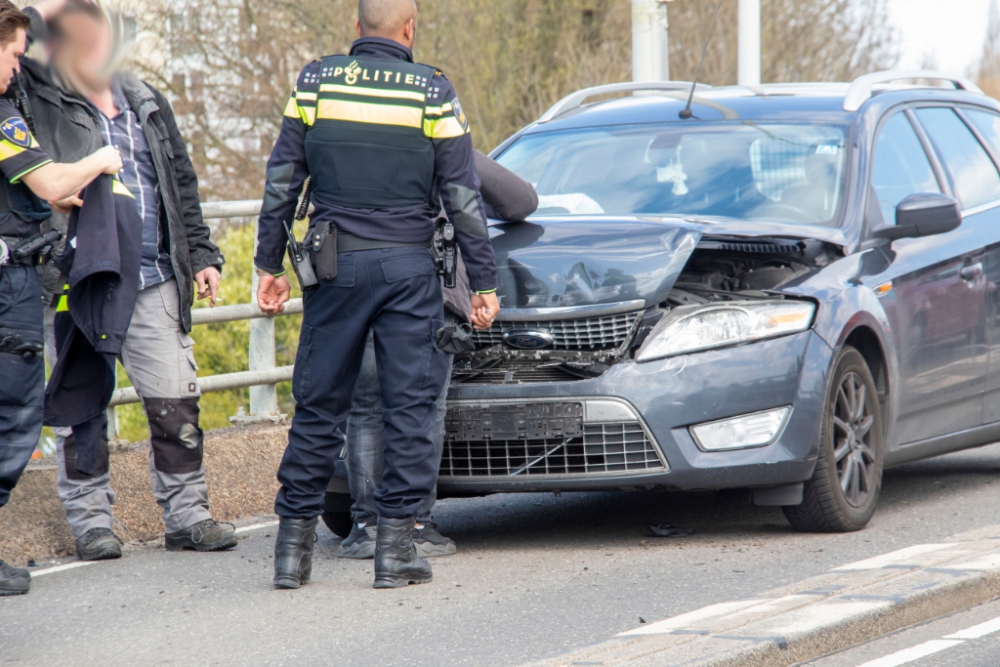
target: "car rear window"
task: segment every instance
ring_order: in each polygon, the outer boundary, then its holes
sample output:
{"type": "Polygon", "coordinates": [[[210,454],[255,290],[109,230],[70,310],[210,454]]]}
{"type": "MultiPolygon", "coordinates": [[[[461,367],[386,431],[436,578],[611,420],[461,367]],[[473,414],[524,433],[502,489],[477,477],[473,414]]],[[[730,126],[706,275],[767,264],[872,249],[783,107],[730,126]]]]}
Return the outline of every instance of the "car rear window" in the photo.
{"type": "Polygon", "coordinates": [[[541,201],[537,215],[682,215],[832,225],[838,209],[843,182],[846,128],[840,126],[799,123],[747,123],[676,123],[620,127],[607,127],[531,134],[521,137],[497,158],[500,163],[535,185],[541,201]]]}
{"type": "Polygon", "coordinates": [[[1000,173],[982,145],[952,108],[923,108],[915,110],[917,117],[929,136],[951,180],[956,194],[963,208],[968,209],[1000,199],[1000,173]]]}

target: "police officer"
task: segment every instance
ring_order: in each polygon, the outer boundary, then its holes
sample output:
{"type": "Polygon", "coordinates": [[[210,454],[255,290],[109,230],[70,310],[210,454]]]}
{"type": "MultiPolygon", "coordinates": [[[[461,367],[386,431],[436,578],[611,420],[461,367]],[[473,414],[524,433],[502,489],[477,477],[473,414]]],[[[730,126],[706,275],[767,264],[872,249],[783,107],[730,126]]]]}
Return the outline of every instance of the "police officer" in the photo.
{"type": "Polygon", "coordinates": [[[412,537],[415,519],[438,478],[434,449],[435,402],[447,377],[447,355],[434,348],[434,335],[443,324],[442,294],[430,250],[438,202],[442,202],[456,229],[470,279],[474,324],[485,329],[499,312],[494,254],[490,245],[467,119],[450,83],[437,69],[412,62],[417,12],[414,0],[359,0],[358,36],[349,55],[327,57],[305,67],[286,109],[282,129],[270,159],[255,262],[261,276],[257,299],[264,312],[279,313],[291,289],[282,269],[288,225],[306,177],[312,178],[314,210],[307,239],[321,284],[305,294],[305,310],[293,383],[296,410],[278,477],[281,486],[275,506],[280,521],[275,554],[275,587],[296,588],[310,579],[316,520],[321,513],[326,486],[345,441],[345,425],[370,328],[374,336],[385,423],[385,469],[376,500],[378,514],[374,588],[392,588],[431,581],[431,566],[416,555],[412,537]]]}
{"type": "MultiPolygon", "coordinates": [[[[44,340],[42,291],[35,267],[40,257],[35,249],[40,233],[40,223],[49,217],[51,211],[39,200],[46,200],[61,209],[81,203],[74,195],[101,173],[115,174],[123,167],[117,149],[106,147],[73,164],[55,164],[39,146],[20,111],[5,97],[0,99],[0,203],[0,367],[0,507],[4,506],[38,443],[43,421],[44,383],[43,344],[44,340]]],[[[6,94],[24,51],[29,20],[10,0],[0,0],[0,95],[6,94]]],[[[30,585],[28,570],[10,567],[0,560],[0,596],[28,593],[30,585]]]]}

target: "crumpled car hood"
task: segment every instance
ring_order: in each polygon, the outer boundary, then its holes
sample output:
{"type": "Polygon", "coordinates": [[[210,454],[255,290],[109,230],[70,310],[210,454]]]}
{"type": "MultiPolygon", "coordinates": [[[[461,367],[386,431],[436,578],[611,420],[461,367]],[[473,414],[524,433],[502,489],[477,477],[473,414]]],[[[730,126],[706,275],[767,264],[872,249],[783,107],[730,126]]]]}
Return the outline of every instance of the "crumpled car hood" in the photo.
{"type": "Polygon", "coordinates": [[[503,308],[547,308],[614,303],[642,299],[649,305],[664,300],[702,237],[702,225],[677,221],[644,221],[636,219],[546,218],[541,222],[496,223],[490,229],[498,266],[499,294],[503,308]]]}
{"type": "Polygon", "coordinates": [[[600,216],[590,217],[541,217],[534,221],[491,223],[490,232],[497,260],[501,305],[505,308],[552,308],[615,303],[643,299],[648,307],[665,300],[702,237],[753,237],[815,239],[843,245],[841,230],[772,223],[729,221],[688,221],[675,218],[647,218],[600,216]]]}

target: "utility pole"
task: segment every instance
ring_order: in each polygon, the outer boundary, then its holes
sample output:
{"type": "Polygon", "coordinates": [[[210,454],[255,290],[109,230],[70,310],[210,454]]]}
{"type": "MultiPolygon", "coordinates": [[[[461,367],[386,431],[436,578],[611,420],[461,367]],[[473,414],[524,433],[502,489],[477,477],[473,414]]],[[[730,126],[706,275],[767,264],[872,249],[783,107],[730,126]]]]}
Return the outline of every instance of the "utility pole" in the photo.
{"type": "Polygon", "coordinates": [[[761,85],[761,9],[760,0],[739,0],[738,57],[738,85],[749,86],[755,87],[761,85]]]}
{"type": "Polygon", "coordinates": [[[667,3],[671,0],[632,0],[633,18],[633,80],[637,82],[666,81],[670,79],[669,64],[667,3]]]}

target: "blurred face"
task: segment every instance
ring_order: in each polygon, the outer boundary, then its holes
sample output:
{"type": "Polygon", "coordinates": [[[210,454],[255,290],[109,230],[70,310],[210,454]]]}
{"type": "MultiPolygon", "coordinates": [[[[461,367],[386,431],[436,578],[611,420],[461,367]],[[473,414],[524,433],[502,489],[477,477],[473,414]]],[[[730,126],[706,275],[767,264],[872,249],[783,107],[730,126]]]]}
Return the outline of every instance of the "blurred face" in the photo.
{"type": "Polygon", "coordinates": [[[107,86],[110,79],[110,70],[109,65],[113,48],[110,29],[106,22],[83,14],[70,14],[61,19],[63,34],[53,53],[54,65],[67,77],[93,90],[97,90],[107,86]]]}
{"type": "Polygon", "coordinates": [[[16,33],[14,39],[0,50],[0,94],[5,93],[9,87],[14,75],[15,71],[19,71],[19,57],[23,55],[25,51],[25,31],[19,28],[16,33]]]}

